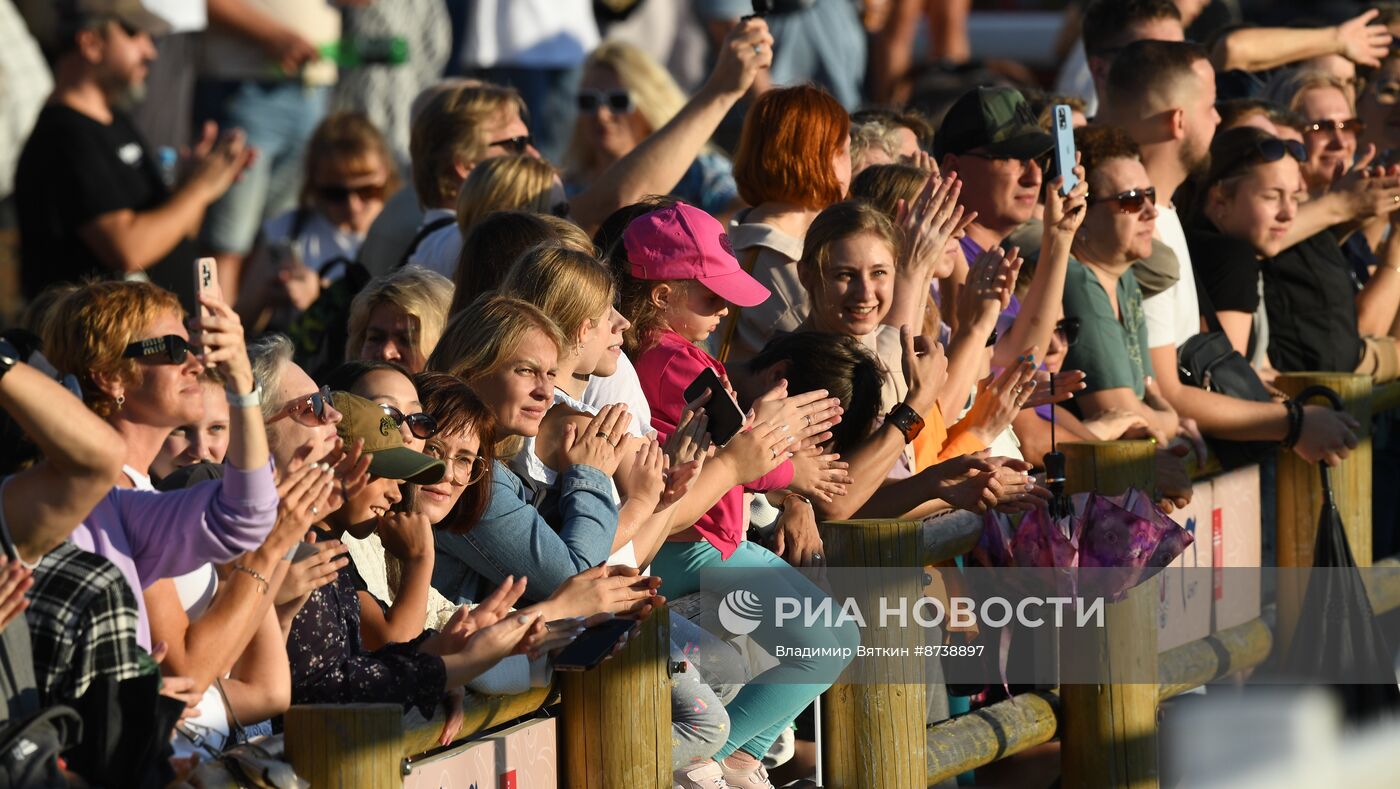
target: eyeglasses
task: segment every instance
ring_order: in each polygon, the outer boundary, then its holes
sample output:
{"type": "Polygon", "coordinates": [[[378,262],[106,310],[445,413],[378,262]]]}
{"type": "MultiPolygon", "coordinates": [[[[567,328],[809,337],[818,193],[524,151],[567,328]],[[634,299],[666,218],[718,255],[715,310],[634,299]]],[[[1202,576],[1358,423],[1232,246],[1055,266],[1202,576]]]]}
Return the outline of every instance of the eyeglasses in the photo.
{"type": "Polygon", "coordinates": [[[446,467],[445,477],[462,486],[469,486],[480,482],[484,477],[488,466],[481,457],[472,455],[460,455],[450,458],[444,456],[443,448],[435,442],[426,446],[424,452],[429,456],[443,461],[446,467]],[[461,467],[466,469],[466,480],[458,478],[458,471],[461,467]]]}
{"type": "Polygon", "coordinates": [[[330,388],[326,386],[313,394],[292,400],[270,418],[265,421],[267,425],[284,418],[290,418],[298,423],[308,427],[317,427],[328,423],[335,412],[330,388]]]}
{"type": "Polygon", "coordinates": [[[146,360],[159,364],[182,365],[192,351],[192,345],[183,337],[174,334],[132,342],[124,349],[123,358],[146,360]]]}
{"type": "Polygon", "coordinates": [[[1081,325],[1080,319],[1076,317],[1067,317],[1058,321],[1055,326],[1054,332],[1064,343],[1067,348],[1073,346],[1077,341],[1081,325]]]}
{"type": "Polygon", "coordinates": [[[1156,204],[1156,192],[1155,187],[1148,187],[1144,189],[1133,189],[1110,196],[1098,198],[1090,197],[1085,203],[1090,206],[1100,203],[1115,202],[1120,213],[1135,214],[1141,212],[1147,203],[1156,204]]]}
{"type": "Polygon", "coordinates": [[[1311,134],[1322,133],[1343,132],[1354,134],[1360,134],[1364,132],[1365,124],[1357,118],[1350,118],[1341,120],[1322,120],[1308,122],[1303,129],[1305,133],[1311,134]]]}
{"type": "Polygon", "coordinates": [[[317,186],[314,191],[320,199],[328,203],[339,204],[348,203],[351,195],[356,195],[362,202],[367,202],[383,200],[388,185],[384,183],[353,186],[338,184],[333,184],[317,186]]]}
{"type": "Polygon", "coordinates": [[[623,90],[613,90],[607,91],[583,89],[579,91],[576,97],[577,107],[580,113],[592,113],[597,111],[600,107],[605,106],[612,112],[616,114],[630,113],[636,108],[630,92],[623,90]]]}
{"type": "Polygon", "coordinates": [[[488,147],[500,146],[509,152],[518,155],[526,153],[528,148],[533,147],[533,136],[527,135],[513,137],[494,141],[489,143],[488,147]]]}
{"type": "Polygon", "coordinates": [[[392,419],[396,427],[401,427],[407,422],[412,435],[420,439],[426,440],[436,435],[439,429],[437,422],[431,415],[422,412],[410,414],[405,414],[395,407],[388,404],[378,404],[382,411],[392,419]]]}

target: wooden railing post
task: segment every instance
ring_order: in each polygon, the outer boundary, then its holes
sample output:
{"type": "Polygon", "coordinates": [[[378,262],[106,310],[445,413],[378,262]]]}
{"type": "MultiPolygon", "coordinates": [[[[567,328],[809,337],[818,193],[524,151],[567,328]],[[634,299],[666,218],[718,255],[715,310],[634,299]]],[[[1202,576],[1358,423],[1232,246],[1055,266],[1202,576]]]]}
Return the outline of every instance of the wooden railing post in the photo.
{"type": "Polygon", "coordinates": [[[300,705],[291,707],[285,715],[285,749],[287,759],[299,776],[318,789],[344,787],[348,789],[401,789],[403,781],[401,769],[403,754],[403,707],[398,704],[338,704],[334,705],[300,705]]]}
{"type": "Polygon", "coordinates": [[[559,672],[563,704],[561,745],[565,761],[562,785],[575,789],[626,789],[672,785],[672,752],[669,611],[662,607],[641,624],[639,635],[630,641],[621,654],[586,672],[559,672]]]}
{"type": "MultiPolygon", "coordinates": [[[[830,789],[921,789],[926,786],[926,745],[927,707],[922,658],[914,655],[914,646],[923,643],[923,630],[912,624],[908,627],[872,627],[861,632],[863,647],[908,648],[908,657],[883,657],[861,672],[861,683],[836,683],[824,694],[821,708],[823,732],[823,783],[830,789]]],[[[922,593],[915,568],[923,565],[921,521],[857,521],[824,523],[820,526],[828,567],[895,568],[901,571],[871,574],[862,585],[864,597],[857,602],[869,622],[875,623],[879,598],[916,600],[922,593]]]]}
{"type": "MultiPolygon", "coordinates": [[[[1330,470],[1332,491],[1357,565],[1364,567],[1372,564],[1372,450],[1370,434],[1372,382],[1369,376],[1349,373],[1283,373],[1275,381],[1276,387],[1292,397],[1309,386],[1322,385],[1336,391],[1341,397],[1346,409],[1361,425],[1358,431],[1359,445],[1344,462],[1330,470]]],[[[1311,568],[1322,499],[1320,475],[1317,465],[1305,461],[1293,452],[1280,450],[1277,467],[1277,566],[1281,568],[1311,568]]],[[[1280,573],[1277,597],[1277,624],[1275,640],[1279,654],[1287,654],[1305,590],[1303,573],[1280,573]]],[[[1326,405],[1326,401],[1320,398],[1309,402],[1326,405]]]]}
{"type": "MultiPolygon", "coordinates": [[[[1062,742],[1061,758],[1063,786],[1067,789],[1141,789],[1158,787],[1159,774],[1156,736],[1157,682],[1145,682],[1140,678],[1158,676],[1158,663],[1155,584],[1143,584],[1130,591],[1125,600],[1105,605],[1104,628],[1065,629],[1061,635],[1061,665],[1069,665],[1068,654],[1084,669],[1106,678],[1121,677],[1138,680],[1075,685],[1064,684],[1061,688],[1062,742]],[[1085,667],[1084,660],[1094,661],[1095,665],[1085,667]]],[[[1117,495],[1132,486],[1151,491],[1156,445],[1145,441],[1063,443],[1060,447],[1067,457],[1067,486],[1071,492],[1092,490],[1105,495],[1117,495]]]]}

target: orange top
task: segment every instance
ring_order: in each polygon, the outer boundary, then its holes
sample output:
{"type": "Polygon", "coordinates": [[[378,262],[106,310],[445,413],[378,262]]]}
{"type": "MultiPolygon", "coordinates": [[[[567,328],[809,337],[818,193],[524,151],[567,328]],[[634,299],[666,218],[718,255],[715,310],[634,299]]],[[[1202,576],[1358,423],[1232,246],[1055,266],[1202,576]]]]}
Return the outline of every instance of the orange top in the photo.
{"type": "Polygon", "coordinates": [[[939,408],[936,404],[925,419],[925,425],[913,444],[915,459],[915,472],[955,457],[982,450],[987,446],[971,433],[970,428],[966,423],[955,424],[950,431],[939,408]]]}

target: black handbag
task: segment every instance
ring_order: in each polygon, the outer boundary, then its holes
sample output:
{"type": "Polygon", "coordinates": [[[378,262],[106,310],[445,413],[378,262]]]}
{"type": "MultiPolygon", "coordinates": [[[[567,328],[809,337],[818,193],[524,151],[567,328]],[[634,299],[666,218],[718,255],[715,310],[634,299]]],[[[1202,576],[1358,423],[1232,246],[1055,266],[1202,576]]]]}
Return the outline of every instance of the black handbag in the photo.
{"type": "MultiPolygon", "coordinates": [[[[1213,309],[1204,293],[1201,293],[1201,310],[1210,331],[1193,336],[1178,348],[1178,370],[1181,383],[1236,398],[1258,402],[1272,402],[1272,396],[1252,366],[1233,346],[1221,327],[1213,309]]],[[[1210,448],[1226,470],[1260,462],[1276,451],[1277,443],[1267,441],[1236,441],[1207,438],[1210,448]]]]}

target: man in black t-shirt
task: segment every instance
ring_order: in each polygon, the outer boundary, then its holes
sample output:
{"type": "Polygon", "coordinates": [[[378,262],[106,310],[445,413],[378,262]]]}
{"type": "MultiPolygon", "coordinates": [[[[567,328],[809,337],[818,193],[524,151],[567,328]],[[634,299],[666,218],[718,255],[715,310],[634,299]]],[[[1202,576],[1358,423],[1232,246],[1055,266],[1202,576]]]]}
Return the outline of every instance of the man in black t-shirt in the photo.
{"type": "Polygon", "coordinates": [[[29,299],[51,284],[145,272],[155,283],[179,293],[188,309],[192,304],[196,233],[208,205],[224,193],[254,156],[239,131],[219,137],[211,125],[194,148],[178,185],[167,187],[157,162],[122,109],[141,97],[149,62],[156,56],[151,37],[169,27],[138,0],[33,0],[24,4],[25,16],[54,68],[55,88],[21,154],[15,181],[21,238],[22,287],[29,299]]]}

